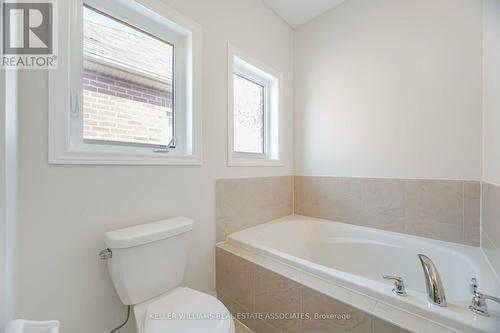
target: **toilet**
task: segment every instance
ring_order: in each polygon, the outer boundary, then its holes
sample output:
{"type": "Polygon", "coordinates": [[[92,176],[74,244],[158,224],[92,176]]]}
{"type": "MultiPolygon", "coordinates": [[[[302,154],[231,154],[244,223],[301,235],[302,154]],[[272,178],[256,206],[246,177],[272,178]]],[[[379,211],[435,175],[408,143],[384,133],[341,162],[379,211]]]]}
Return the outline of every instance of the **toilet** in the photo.
{"type": "Polygon", "coordinates": [[[228,310],[218,299],[210,295],[185,287],[180,286],[183,278],[189,251],[189,245],[194,222],[187,218],[178,217],[166,220],[113,231],[105,233],[105,241],[107,248],[105,252],[109,273],[115,289],[123,304],[133,306],[138,333],[162,333],[171,332],[194,333],[235,333],[234,323],[228,310]]]}

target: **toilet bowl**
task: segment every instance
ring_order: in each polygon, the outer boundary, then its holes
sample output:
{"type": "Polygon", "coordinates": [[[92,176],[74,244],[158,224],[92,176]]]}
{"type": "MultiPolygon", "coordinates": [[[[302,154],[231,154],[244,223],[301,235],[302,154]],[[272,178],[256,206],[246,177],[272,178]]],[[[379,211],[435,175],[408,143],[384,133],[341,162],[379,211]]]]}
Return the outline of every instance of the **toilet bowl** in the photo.
{"type": "Polygon", "coordinates": [[[183,333],[235,333],[234,323],[228,310],[218,299],[210,295],[185,287],[180,286],[183,278],[189,251],[189,241],[193,226],[192,220],[185,218],[175,218],[108,232],[104,235],[107,248],[101,252],[101,257],[106,258],[110,276],[114,286],[123,304],[133,306],[137,329],[138,333],[164,333],[168,332],[183,333]]]}
{"type": "Polygon", "coordinates": [[[170,332],[199,333],[203,332],[210,333],[234,333],[234,325],[231,319],[231,315],[224,305],[216,298],[210,295],[196,291],[192,289],[184,287],[179,287],[150,301],[139,304],[134,306],[134,312],[138,329],[138,333],[161,333],[170,332]]]}

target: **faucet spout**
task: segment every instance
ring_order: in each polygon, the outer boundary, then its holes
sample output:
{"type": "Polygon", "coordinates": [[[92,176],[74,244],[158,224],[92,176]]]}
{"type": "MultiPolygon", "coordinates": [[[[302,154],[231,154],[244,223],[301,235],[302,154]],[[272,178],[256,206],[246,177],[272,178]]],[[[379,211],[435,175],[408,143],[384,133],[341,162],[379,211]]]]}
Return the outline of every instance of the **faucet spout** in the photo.
{"type": "Polygon", "coordinates": [[[443,285],[437,269],[436,267],[430,258],[422,254],[419,254],[418,257],[419,258],[423,268],[426,286],[427,293],[427,297],[430,302],[434,304],[442,307],[446,307],[447,305],[445,293],[443,285]]]}

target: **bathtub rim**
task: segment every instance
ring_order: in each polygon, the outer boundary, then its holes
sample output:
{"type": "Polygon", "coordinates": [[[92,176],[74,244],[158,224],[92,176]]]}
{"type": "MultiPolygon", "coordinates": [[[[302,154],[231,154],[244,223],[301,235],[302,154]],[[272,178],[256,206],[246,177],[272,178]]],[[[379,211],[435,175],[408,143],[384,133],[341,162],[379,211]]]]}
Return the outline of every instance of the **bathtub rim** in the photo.
{"type": "MultiPolygon", "coordinates": [[[[421,309],[416,306],[394,298],[391,292],[386,289],[381,292],[354,282],[349,282],[346,278],[352,278],[353,274],[327,268],[336,272],[332,275],[324,272],[312,272],[305,269],[298,260],[308,263],[307,268],[312,265],[322,266],[276,250],[272,251],[268,249],[249,246],[236,240],[230,236],[246,231],[241,231],[228,235],[225,241],[217,243],[217,247],[270,270],[287,278],[326,295],[343,302],[367,313],[405,329],[417,332],[476,333],[493,332],[496,327],[495,322],[487,322],[479,318],[481,325],[472,325],[472,323],[457,321],[451,317],[421,309]]],[[[410,238],[417,242],[441,248],[445,246],[448,251],[464,255],[459,251],[462,247],[477,249],[477,247],[437,240],[429,239],[422,237],[375,229],[361,226],[346,224],[347,227],[377,233],[388,234],[401,238],[410,238]]],[[[249,228],[250,229],[291,220],[299,220],[303,219],[339,223],[337,222],[294,214],[249,228]]],[[[459,309],[458,314],[471,315],[467,309],[459,309]]],[[[498,278],[494,274],[493,279],[498,278]]],[[[359,277],[361,282],[364,278],[359,277]]]]}

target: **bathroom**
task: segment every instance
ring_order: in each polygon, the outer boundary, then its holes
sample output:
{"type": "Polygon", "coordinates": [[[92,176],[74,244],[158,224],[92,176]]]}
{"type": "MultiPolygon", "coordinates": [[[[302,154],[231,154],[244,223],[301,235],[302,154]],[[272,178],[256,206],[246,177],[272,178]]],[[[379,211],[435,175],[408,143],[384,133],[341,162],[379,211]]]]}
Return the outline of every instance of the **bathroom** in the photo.
{"type": "Polygon", "coordinates": [[[249,333],[383,333],[428,332],[500,333],[500,219],[500,0],[133,0],[3,0],[2,5],[2,60],[0,72],[0,333],[151,333],[158,332],[249,333]]]}

